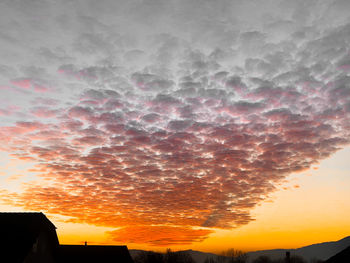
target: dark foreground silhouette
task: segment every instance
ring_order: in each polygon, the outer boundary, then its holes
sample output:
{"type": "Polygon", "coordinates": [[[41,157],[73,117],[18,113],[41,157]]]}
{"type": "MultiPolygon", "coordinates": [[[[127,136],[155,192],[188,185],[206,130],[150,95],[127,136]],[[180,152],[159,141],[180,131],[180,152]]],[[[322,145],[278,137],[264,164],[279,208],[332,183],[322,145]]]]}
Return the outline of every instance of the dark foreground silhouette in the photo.
{"type": "Polygon", "coordinates": [[[90,263],[102,262],[100,263],[109,262],[115,262],[128,263],[133,261],[130,255],[126,246],[98,246],[92,245],[94,246],[86,245],[60,245],[58,251],[56,258],[56,263],[75,263],[79,262],[86,263],[86,262],[90,263]]]}
{"type": "MultiPolygon", "coordinates": [[[[0,250],[1,258],[0,262],[13,263],[71,263],[82,262],[86,263],[95,262],[102,263],[106,262],[125,263],[134,263],[126,246],[101,246],[79,245],[60,245],[57,237],[56,228],[48,218],[42,213],[0,213],[0,250]]],[[[250,253],[243,253],[242,251],[231,249],[224,252],[220,255],[209,254],[205,259],[200,260],[196,260],[191,256],[195,253],[206,254],[190,250],[188,251],[173,252],[169,249],[163,254],[155,252],[145,251],[138,251],[138,253],[133,255],[135,263],[322,263],[350,263],[350,246],[335,255],[324,261],[313,259],[307,261],[300,256],[284,251],[285,256],[278,259],[269,257],[265,255],[260,255],[252,259],[250,257],[250,253]]],[[[340,245],[343,246],[349,238],[349,237],[336,242],[330,242],[318,244],[302,248],[307,251],[320,247],[325,251],[325,248],[336,248],[340,245]]]]}
{"type": "Polygon", "coordinates": [[[48,218],[42,213],[0,213],[0,250],[1,258],[0,262],[9,263],[81,263],[103,263],[107,262],[120,263],[134,263],[126,246],[112,246],[68,245],[60,245],[57,237],[56,228],[48,218]]]}
{"type": "Polygon", "coordinates": [[[149,251],[143,251],[138,254],[134,259],[135,263],[196,263],[193,259],[188,253],[184,251],[178,252],[172,252],[169,248],[165,254],[149,251]]]}
{"type": "Polygon", "coordinates": [[[349,263],[350,261],[350,246],[348,247],[342,251],[328,259],[325,263],[349,263]]]}
{"type": "MultiPolygon", "coordinates": [[[[272,259],[278,259],[283,257],[288,250],[292,255],[296,255],[300,256],[306,260],[306,262],[311,263],[317,262],[317,260],[321,260],[326,261],[326,260],[350,246],[350,236],[349,236],[336,241],[317,243],[319,244],[314,244],[302,247],[295,249],[277,249],[256,251],[247,253],[249,258],[249,263],[260,256],[267,256],[272,259]]],[[[350,263],[350,259],[349,261],[346,263],[350,263]]]]}
{"type": "MultiPolygon", "coordinates": [[[[142,251],[135,255],[134,258],[135,263],[195,263],[194,259],[193,259],[188,251],[172,252],[171,250],[167,250],[165,254],[149,251],[142,251]]],[[[247,254],[239,250],[230,249],[219,255],[215,255],[213,254],[205,259],[204,263],[248,263],[248,258],[247,254]]],[[[266,256],[261,256],[257,258],[252,261],[254,263],[307,263],[301,256],[291,255],[287,252],[285,257],[280,259],[275,259],[273,260],[266,256]]],[[[320,263],[316,261],[312,263],[320,263]]]]}

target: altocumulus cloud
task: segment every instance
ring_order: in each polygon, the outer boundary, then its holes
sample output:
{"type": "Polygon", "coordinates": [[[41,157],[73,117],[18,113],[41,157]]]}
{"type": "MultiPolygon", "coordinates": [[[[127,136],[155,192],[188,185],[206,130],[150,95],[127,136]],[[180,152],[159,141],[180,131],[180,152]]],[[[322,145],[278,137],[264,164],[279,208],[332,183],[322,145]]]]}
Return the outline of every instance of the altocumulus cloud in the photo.
{"type": "Polygon", "coordinates": [[[250,215],[251,209],[266,198],[290,173],[306,169],[350,142],[350,19],[346,11],[350,8],[348,1],[224,1],[62,1],[58,2],[49,0],[23,1],[1,1],[0,53],[3,58],[0,67],[0,142],[0,149],[17,157],[35,162],[38,180],[25,184],[22,193],[1,189],[3,202],[30,209],[68,216],[71,221],[117,228],[109,233],[115,241],[165,246],[202,241],[217,228],[228,229],[238,227],[254,220],[250,215]]]}

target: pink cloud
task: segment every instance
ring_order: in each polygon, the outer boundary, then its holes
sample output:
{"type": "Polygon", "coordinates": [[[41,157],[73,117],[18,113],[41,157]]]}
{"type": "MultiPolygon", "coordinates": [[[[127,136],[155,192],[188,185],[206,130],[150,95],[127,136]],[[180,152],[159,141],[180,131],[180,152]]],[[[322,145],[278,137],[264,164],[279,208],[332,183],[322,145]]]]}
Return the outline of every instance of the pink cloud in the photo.
{"type": "Polygon", "coordinates": [[[27,89],[31,88],[32,84],[32,80],[30,79],[22,78],[24,79],[15,79],[10,82],[17,87],[24,88],[22,89],[27,89]]]}
{"type": "Polygon", "coordinates": [[[36,92],[37,93],[45,93],[51,90],[52,88],[51,86],[46,83],[46,81],[41,80],[37,80],[30,78],[17,78],[19,79],[15,79],[11,80],[11,84],[15,86],[16,87],[26,90],[31,90],[36,92]]]}
{"type": "Polygon", "coordinates": [[[49,108],[43,107],[38,107],[36,108],[35,108],[30,112],[34,115],[39,118],[50,118],[55,116],[59,113],[58,112],[57,110],[53,110],[49,108]]]}
{"type": "MultiPolygon", "coordinates": [[[[291,173],[306,170],[350,142],[350,96],[347,76],[330,73],[329,81],[318,82],[312,70],[299,66],[299,60],[290,66],[294,69],[269,67],[265,76],[261,72],[258,59],[254,62],[260,77],[251,77],[244,74],[244,69],[230,68],[225,70],[209,56],[198,52],[189,52],[186,47],[184,62],[179,64],[180,69],[173,72],[163,71],[154,66],[146,67],[143,73],[117,69],[113,66],[86,67],[65,64],[59,68],[62,84],[75,82],[84,90],[76,90],[73,97],[59,110],[57,100],[42,98],[35,99],[29,112],[40,121],[26,120],[0,127],[0,147],[18,157],[36,162],[41,178],[49,183],[50,187],[42,186],[39,181],[26,184],[22,193],[6,193],[4,199],[27,209],[45,211],[71,217],[70,221],[119,228],[109,233],[116,242],[139,242],[157,246],[163,246],[203,241],[215,228],[230,229],[247,224],[253,220],[249,212],[261,202],[291,173]]],[[[48,90],[33,80],[24,78],[12,80],[12,85],[21,89],[48,90]]],[[[0,114],[6,114],[9,109],[4,108],[0,114]]],[[[245,36],[255,36],[256,32],[245,36]]]]}

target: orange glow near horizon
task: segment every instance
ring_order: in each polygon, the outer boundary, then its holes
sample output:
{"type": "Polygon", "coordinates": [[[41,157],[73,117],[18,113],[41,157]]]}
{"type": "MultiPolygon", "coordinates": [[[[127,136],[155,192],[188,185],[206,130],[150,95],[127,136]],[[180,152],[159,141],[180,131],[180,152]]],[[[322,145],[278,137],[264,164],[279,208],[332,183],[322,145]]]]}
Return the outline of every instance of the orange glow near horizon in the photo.
{"type": "MultiPolygon", "coordinates": [[[[190,244],[175,244],[167,246],[127,243],[120,241],[115,241],[109,233],[116,229],[112,227],[93,226],[89,224],[73,223],[67,222],[67,217],[58,216],[54,214],[47,214],[48,218],[56,225],[60,243],[65,244],[83,244],[86,240],[89,244],[114,245],[126,244],[131,249],[138,249],[162,251],[169,247],[175,250],[183,250],[190,249],[208,252],[219,253],[227,249],[232,248],[248,251],[281,248],[296,248],[320,242],[335,241],[350,235],[349,209],[350,203],[350,195],[347,188],[350,183],[348,173],[350,169],[347,159],[350,153],[350,146],[310,169],[290,176],[288,181],[280,185],[278,190],[272,194],[269,199],[257,206],[252,212],[255,220],[246,225],[230,230],[223,230],[217,229],[206,239],[200,242],[194,242],[190,244]]],[[[4,211],[24,211],[15,207],[2,205],[0,209],[4,211]]]]}
{"type": "MultiPolygon", "coordinates": [[[[176,250],[192,249],[202,251],[219,253],[227,249],[232,248],[248,251],[282,248],[296,248],[312,244],[338,240],[350,235],[350,209],[350,194],[348,190],[350,183],[348,176],[350,168],[347,158],[350,154],[350,146],[311,169],[291,176],[289,181],[280,186],[279,190],[272,194],[269,201],[264,202],[253,210],[255,220],[247,225],[231,230],[218,230],[202,242],[170,247],[176,250]]],[[[142,249],[164,251],[165,247],[155,247],[144,245],[127,244],[130,249],[142,249]]],[[[106,234],[101,241],[105,242],[110,238],[106,234]]]]}
{"type": "Polygon", "coordinates": [[[126,244],[130,248],[164,251],[167,247],[173,250],[191,249],[218,252],[232,248],[247,251],[282,247],[287,248],[334,240],[350,235],[350,175],[350,42],[349,1],[319,0],[317,5],[299,1],[276,1],[206,0],[180,1],[144,0],[125,1],[119,0],[89,1],[67,0],[59,6],[53,1],[0,1],[0,50],[3,60],[0,64],[0,211],[41,211],[56,225],[60,243],[69,244],[126,244]]]}

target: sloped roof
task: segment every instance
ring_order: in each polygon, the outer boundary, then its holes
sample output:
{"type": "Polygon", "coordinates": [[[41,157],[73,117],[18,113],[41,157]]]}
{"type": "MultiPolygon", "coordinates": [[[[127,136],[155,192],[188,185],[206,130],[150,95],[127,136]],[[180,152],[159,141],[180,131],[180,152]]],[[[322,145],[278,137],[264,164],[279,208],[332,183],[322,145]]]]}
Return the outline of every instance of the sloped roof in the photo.
{"type": "Polygon", "coordinates": [[[349,263],[350,261],[350,246],[325,261],[325,263],[349,263]]]}
{"type": "Polygon", "coordinates": [[[133,263],[133,261],[126,246],[113,246],[81,245],[60,245],[58,252],[58,263],[72,263],[81,262],[88,263],[92,262],[109,263],[133,263]]]}
{"type": "Polygon", "coordinates": [[[41,231],[47,231],[49,234],[50,242],[52,242],[54,246],[58,246],[58,239],[55,230],[55,226],[46,217],[43,213],[26,213],[0,212],[0,238],[1,258],[11,258],[11,262],[23,262],[24,259],[28,254],[41,231]]]}

